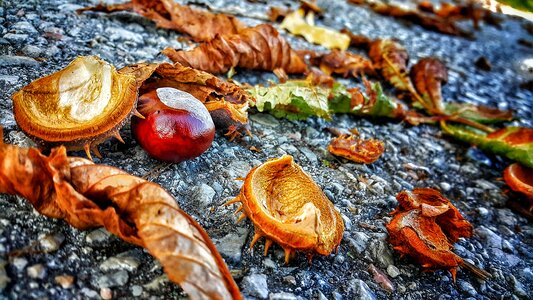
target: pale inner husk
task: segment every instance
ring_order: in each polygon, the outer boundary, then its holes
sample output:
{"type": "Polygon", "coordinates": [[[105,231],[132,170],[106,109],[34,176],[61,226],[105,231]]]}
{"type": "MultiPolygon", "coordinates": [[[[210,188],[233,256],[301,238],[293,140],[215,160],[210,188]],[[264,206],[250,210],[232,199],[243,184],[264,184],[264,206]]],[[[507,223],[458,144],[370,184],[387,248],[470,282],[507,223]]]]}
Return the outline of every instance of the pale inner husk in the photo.
{"type": "Polygon", "coordinates": [[[30,115],[35,116],[34,122],[46,127],[54,128],[59,127],[64,129],[77,127],[84,123],[91,122],[105,114],[106,109],[111,110],[110,102],[112,95],[112,74],[111,66],[94,59],[76,59],[65,69],[55,74],[58,78],[51,78],[50,86],[43,88],[42,93],[38,91],[34,93],[25,93],[26,100],[31,100],[27,102],[30,115]]]}

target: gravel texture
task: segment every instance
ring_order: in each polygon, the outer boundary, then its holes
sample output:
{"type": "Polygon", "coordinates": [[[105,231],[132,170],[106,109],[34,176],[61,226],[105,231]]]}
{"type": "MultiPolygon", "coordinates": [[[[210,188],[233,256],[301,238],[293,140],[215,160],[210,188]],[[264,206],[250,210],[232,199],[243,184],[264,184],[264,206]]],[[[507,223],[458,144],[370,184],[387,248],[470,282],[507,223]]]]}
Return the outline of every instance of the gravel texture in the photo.
{"type": "MultiPolygon", "coordinates": [[[[518,195],[503,192],[506,188],[500,174],[508,162],[444,137],[438,128],[430,126],[411,127],[403,123],[363,119],[338,114],[329,122],[315,118],[298,122],[276,119],[266,114],[253,114],[251,120],[253,137],[231,143],[218,132],[212,147],[198,159],[169,166],[154,180],[174,195],[180,206],[205,227],[226,260],[244,296],[253,299],[531,299],[533,288],[533,229],[528,220],[506,208],[506,202],[518,195]],[[346,228],[338,253],[327,257],[315,257],[311,265],[304,255],[297,255],[287,266],[283,262],[283,250],[274,244],[266,258],[262,256],[264,242],[259,242],[253,252],[248,248],[254,230],[248,220],[235,225],[234,208],[220,205],[238,194],[241,183],[236,180],[262,161],[288,153],[315,179],[342,214],[346,228]],[[396,204],[395,195],[400,191],[414,187],[435,187],[449,197],[475,227],[474,237],[456,243],[456,253],[493,274],[493,279],[483,283],[465,270],[459,270],[455,285],[447,271],[424,273],[408,259],[401,259],[388,245],[385,227],[396,204]],[[358,165],[334,158],[325,150],[332,137],[326,127],[357,128],[363,136],[385,140],[386,150],[382,158],[372,165],[358,165]],[[395,290],[390,294],[376,282],[367,268],[371,264],[388,276],[395,290]],[[251,145],[262,150],[258,153],[247,150],[251,145]]],[[[180,287],[169,282],[158,263],[144,250],[125,243],[101,229],[80,232],[62,221],[40,216],[20,197],[0,195],[0,298],[19,299],[102,299],[118,298],[167,299],[185,297],[180,287]],[[37,243],[47,251],[14,257],[8,253],[37,243]]],[[[5,127],[5,141],[25,147],[32,144],[15,124],[10,96],[34,79],[61,69],[78,55],[97,55],[119,67],[141,61],[164,61],[159,51],[167,46],[190,47],[177,41],[178,34],[155,27],[152,22],[130,13],[76,15],[75,10],[99,1],[4,1],[0,2],[0,124],[5,127]]],[[[438,34],[388,18],[377,16],[369,10],[339,1],[318,1],[327,13],[316,22],[339,29],[344,27],[373,38],[395,37],[406,46],[414,63],[423,56],[435,56],[445,61],[449,69],[449,82],[444,88],[444,98],[514,109],[517,119],[513,125],[533,126],[533,93],[518,86],[533,79],[533,50],[523,41],[533,42],[533,37],[527,30],[532,24],[520,19],[506,18],[500,29],[483,24],[474,41],[438,34]],[[490,72],[477,68],[474,62],[483,56],[491,64],[490,72]]],[[[119,167],[140,177],[158,165],[133,140],[127,125],[122,131],[126,144],[111,140],[100,147],[104,157],[95,162],[119,167]]],[[[213,7],[251,16],[265,16],[267,4],[224,0],[210,2],[213,7]]],[[[253,84],[275,78],[271,73],[239,71],[235,79],[253,84]]],[[[288,37],[294,47],[320,49],[294,37],[288,37]]],[[[298,5],[288,1],[272,1],[269,5],[298,5]]],[[[249,25],[265,22],[252,18],[241,18],[249,25]]],[[[351,86],[360,84],[353,80],[344,80],[351,86]]]]}

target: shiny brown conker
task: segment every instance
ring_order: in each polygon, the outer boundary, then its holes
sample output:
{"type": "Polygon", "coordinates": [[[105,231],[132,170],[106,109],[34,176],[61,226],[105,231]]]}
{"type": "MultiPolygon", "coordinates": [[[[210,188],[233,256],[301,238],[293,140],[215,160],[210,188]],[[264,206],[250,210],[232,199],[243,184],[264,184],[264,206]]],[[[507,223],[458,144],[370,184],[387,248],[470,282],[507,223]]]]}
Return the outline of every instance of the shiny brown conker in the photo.
{"type": "Polygon", "coordinates": [[[215,127],[212,119],[208,111],[200,101],[188,93],[172,88],[166,87],[147,92],[139,97],[137,110],[146,118],[142,119],[137,117],[132,117],[132,131],[135,138],[142,148],[151,156],[159,160],[175,163],[194,158],[202,154],[211,146],[215,133],[215,127]]]}

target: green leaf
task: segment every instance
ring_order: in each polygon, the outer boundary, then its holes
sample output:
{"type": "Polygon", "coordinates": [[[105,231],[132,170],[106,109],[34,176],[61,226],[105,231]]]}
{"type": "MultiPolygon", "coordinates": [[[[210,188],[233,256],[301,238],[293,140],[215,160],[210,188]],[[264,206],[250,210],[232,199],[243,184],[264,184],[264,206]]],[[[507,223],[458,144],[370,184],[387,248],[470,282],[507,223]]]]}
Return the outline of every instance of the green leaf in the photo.
{"type": "Polygon", "coordinates": [[[329,103],[330,111],[336,113],[349,113],[362,116],[384,117],[397,118],[403,114],[403,109],[394,99],[385,95],[379,82],[371,84],[367,82],[366,84],[366,96],[361,93],[358,89],[353,89],[349,90],[343,85],[339,83],[334,83],[332,91],[332,95],[329,103]],[[359,103],[353,101],[352,99],[357,96],[356,93],[362,95],[358,98],[364,100],[359,103]]]}
{"type": "Polygon", "coordinates": [[[498,109],[485,106],[465,103],[445,103],[445,114],[451,115],[458,114],[460,117],[480,123],[485,124],[490,124],[502,122],[509,121],[513,119],[513,115],[511,111],[503,111],[498,109]]]}
{"type": "Polygon", "coordinates": [[[499,0],[499,2],[501,2],[511,6],[514,8],[524,11],[529,12],[533,12],[533,0],[499,0]]]}
{"type": "Polygon", "coordinates": [[[533,168],[533,128],[513,127],[504,128],[489,134],[477,130],[470,127],[459,125],[451,125],[443,123],[441,127],[445,133],[461,141],[469,143],[476,146],[484,151],[503,156],[520,163],[530,168],[533,168]]]}
{"type": "Polygon", "coordinates": [[[312,85],[304,80],[299,81],[292,81],[267,87],[257,86],[246,90],[256,99],[255,106],[260,112],[264,111],[268,111],[275,116],[279,118],[283,117],[292,120],[300,120],[305,119],[311,116],[317,116],[330,119],[328,103],[328,97],[330,93],[330,89],[312,85]]]}
{"type": "Polygon", "coordinates": [[[366,89],[366,96],[358,88],[348,89],[337,81],[332,88],[320,87],[312,84],[311,82],[303,80],[296,80],[267,87],[256,86],[247,90],[256,100],[255,105],[258,111],[268,111],[273,115],[279,118],[287,118],[291,120],[300,120],[305,119],[311,116],[316,116],[330,119],[330,113],[348,113],[361,116],[367,116],[397,118],[403,115],[403,108],[392,98],[387,97],[382,91],[381,85],[377,82],[373,84],[365,81],[366,89]]]}

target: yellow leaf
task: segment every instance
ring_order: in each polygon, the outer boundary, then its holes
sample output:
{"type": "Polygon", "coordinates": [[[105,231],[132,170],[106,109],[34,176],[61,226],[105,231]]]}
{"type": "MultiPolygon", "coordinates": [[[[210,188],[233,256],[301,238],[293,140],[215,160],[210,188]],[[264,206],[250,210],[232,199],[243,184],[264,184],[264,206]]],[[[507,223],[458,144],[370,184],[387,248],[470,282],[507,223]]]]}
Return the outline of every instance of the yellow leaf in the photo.
{"type": "Polygon", "coordinates": [[[312,43],[318,44],[330,49],[336,49],[345,50],[349,47],[350,41],[350,37],[347,35],[332,29],[324,27],[314,26],[313,15],[308,15],[304,20],[304,14],[303,10],[298,10],[287,15],[280,26],[284,29],[295,35],[301,35],[308,41],[312,43]]]}

